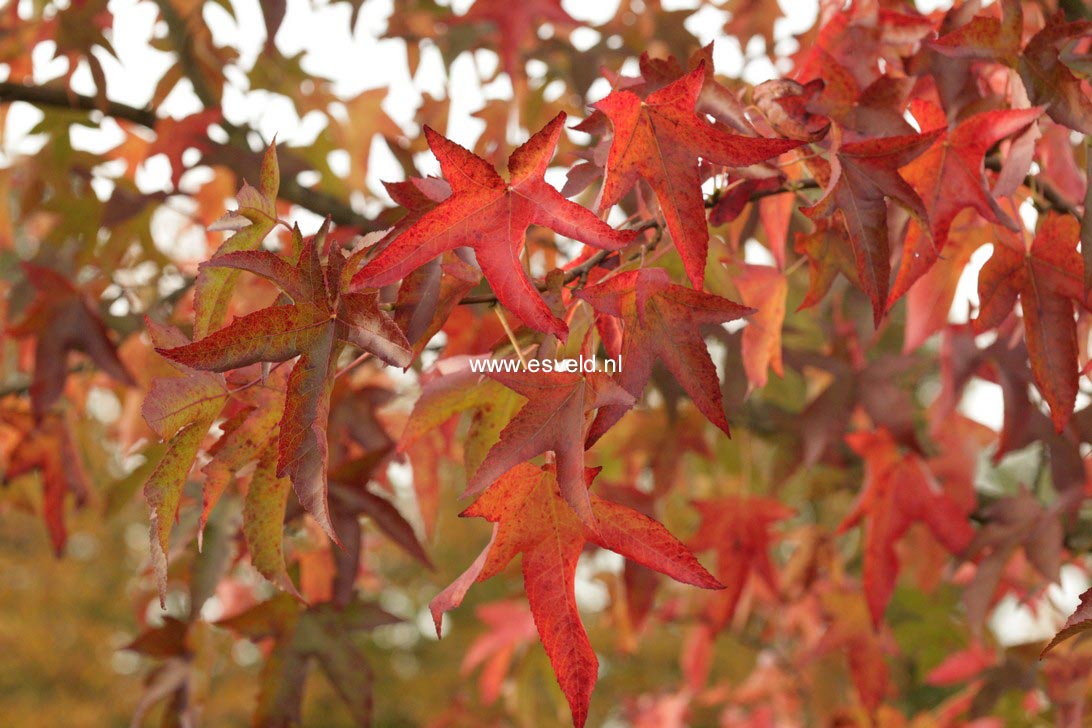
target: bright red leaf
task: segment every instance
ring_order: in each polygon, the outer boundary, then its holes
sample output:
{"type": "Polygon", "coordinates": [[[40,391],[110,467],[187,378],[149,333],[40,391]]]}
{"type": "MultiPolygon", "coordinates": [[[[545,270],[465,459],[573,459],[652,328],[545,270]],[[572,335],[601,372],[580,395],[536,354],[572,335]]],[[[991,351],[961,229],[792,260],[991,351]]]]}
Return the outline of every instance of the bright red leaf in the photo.
{"type": "Polygon", "coordinates": [[[800,146],[801,141],[738,136],[720,130],[694,111],[706,76],[704,62],[679,80],[642,98],[629,90],[615,91],[593,106],[611,120],[613,135],[598,205],[601,211],[618,202],[633,186],[638,176],[646,180],[655,192],[672,239],[682,259],[689,279],[697,290],[703,286],[709,236],[699,170],[699,158],[716,165],[739,167],[753,165],[800,146]]]}
{"type": "Polygon", "coordinates": [[[568,328],[554,316],[525,271],[519,257],[524,245],[526,230],[532,224],[544,226],[564,235],[602,249],[620,249],[634,240],[635,231],[616,231],[586,209],[566,199],[543,179],[562,131],[565,115],[561,114],[511,154],[508,162],[509,182],[502,179],[486,161],[428,128],[424,132],[452,190],[452,195],[421,216],[413,225],[395,239],[353,277],[353,285],[383,286],[398,280],[449,250],[463,245],[474,249],[479,265],[501,303],[532,328],[564,338],[568,328]]]}
{"type": "Polygon", "coordinates": [[[586,720],[591,694],[597,678],[598,662],[579,617],[574,592],[575,569],[579,555],[589,541],[663,573],[681,582],[709,589],[722,587],[697,561],[689,550],[660,524],[633,510],[590,495],[590,506],[599,528],[594,532],[586,528],[562,497],[553,469],[521,464],[507,473],[460,515],[483,518],[495,524],[493,539],[470,569],[430,604],[439,635],[442,613],[460,605],[471,581],[484,581],[498,574],[517,554],[521,554],[525,590],[541,641],[569,704],[576,727],[581,728],[586,720]]]}
{"type": "Polygon", "coordinates": [[[1060,433],[1072,414],[1078,387],[1078,344],[1073,302],[1087,309],[1083,280],[1083,261],[1077,250],[1080,228],[1078,221],[1071,216],[1052,213],[1042,218],[1033,241],[1027,247],[1017,235],[1000,235],[992,256],[980,272],[978,290],[982,309],[974,322],[976,332],[982,332],[999,326],[1020,300],[1029,359],[1036,385],[1050,407],[1053,423],[1060,433]]]}

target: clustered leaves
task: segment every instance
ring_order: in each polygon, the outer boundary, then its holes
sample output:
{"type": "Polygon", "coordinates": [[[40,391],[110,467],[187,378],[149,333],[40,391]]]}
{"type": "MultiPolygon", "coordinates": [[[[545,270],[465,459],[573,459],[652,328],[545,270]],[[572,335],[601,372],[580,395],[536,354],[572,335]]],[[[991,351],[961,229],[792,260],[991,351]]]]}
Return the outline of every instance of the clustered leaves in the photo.
{"type": "MultiPolygon", "coordinates": [[[[403,625],[383,595],[412,593],[398,552],[437,572],[429,605],[438,638],[472,628],[460,605],[478,591],[500,599],[475,608],[488,630],[467,648],[463,673],[483,666],[477,705],[466,691],[430,719],[452,725],[510,718],[554,693],[525,685],[539,640],[575,727],[610,715],[644,725],[961,725],[1051,717],[1059,727],[1082,722],[1092,656],[1078,635],[1092,627],[1092,590],[1033,660],[987,620],[1002,598],[1038,605],[1066,566],[1087,572],[1092,318],[1091,129],[1092,20],[1052,1],[965,2],[925,15],[908,2],[821,3],[817,23],[779,63],[785,76],[755,86],[714,73],[715,44],[701,47],[681,22],[689,13],[626,0],[583,52],[569,44],[578,22],[555,0],[513,3],[478,0],[460,17],[430,2],[398,1],[386,32],[405,41],[412,75],[426,38],[449,66],[461,52],[493,47],[514,97],[477,112],[487,128],[473,149],[445,135],[451,100],[422,97],[420,138],[408,135],[380,109],[382,91],[344,100],[277,49],[287,4],[262,3],[268,40],[247,81],[330,121],[313,146],[250,148],[249,127],[227,121],[223,66],[238,63],[235,48],[217,46],[197,3],[158,2],[177,61],[158,84],[155,107],[186,77],[204,108],[180,120],[110,102],[93,47],[109,53],[107,4],[90,0],[51,15],[34,8],[32,25],[73,62],[90,62],[97,94],[83,98],[66,87],[30,93],[25,18],[14,8],[0,27],[0,59],[11,69],[4,97],[123,118],[125,141],[105,157],[125,164],[102,203],[91,189],[96,157],[73,148],[67,127],[87,119],[45,117],[38,129],[60,141],[0,175],[12,205],[0,219],[16,369],[33,372],[0,402],[0,455],[6,484],[39,473],[42,511],[56,553],[66,549],[65,503],[90,499],[85,420],[93,389],[138,390],[144,424],[125,419],[110,431],[119,457],[141,451],[145,464],[127,473],[150,507],[150,570],[161,607],[180,584],[188,585],[187,609],[148,629],[127,648],[159,660],[136,719],[165,697],[167,715],[190,722],[198,635],[211,594],[246,591],[217,626],[265,646],[254,725],[294,725],[302,720],[307,666],[317,663],[356,724],[414,709],[373,700],[373,651],[359,634],[403,625]],[[192,266],[153,245],[151,214],[177,195],[195,200],[194,224],[211,234],[208,259],[192,266]],[[365,216],[345,201],[366,190],[374,138],[383,137],[406,179],[383,184],[395,206],[365,216]],[[158,153],[168,157],[171,185],[157,194],[138,191],[135,171],[158,153]],[[1003,413],[1000,431],[979,422],[982,384],[998,385],[1003,413]],[[196,188],[188,180],[192,150],[214,174],[196,188]],[[334,147],[350,152],[350,172],[339,178],[327,162],[334,147]],[[621,568],[584,575],[605,551],[624,557],[621,568]],[[609,607],[596,613],[581,596],[601,581],[609,607]],[[125,282],[147,261],[157,271],[146,291],[125,282]],[[988,244],[970,304],[963,275],[988,244]],[[486,532],[452,515],[491,523],[492,535],[476,559],[469,550],[486,532]],[[623,662],[659,667],[675,658],[649,685],[623,662]],[[326,218],[306,235],[293,204],[326,218]],[[420,175],[417,154],[430,152],[443,178],[420,175]],[[620,706],[592,698],[601,676],[620,706]],[[524,606],[508,566],[519,555],[524,606]],[[280,591],[246,584],[251,567],[280,591]],[[620,366],[587,371],[579,363],[608,359],[620,366]],[[594,98],[594,69],[610,90],[594,98]],[[639,55],[636,77],[617,70],[639,55]]],[[[730,2],[724,32],[774,46],[777,3],[730,2]]]]}

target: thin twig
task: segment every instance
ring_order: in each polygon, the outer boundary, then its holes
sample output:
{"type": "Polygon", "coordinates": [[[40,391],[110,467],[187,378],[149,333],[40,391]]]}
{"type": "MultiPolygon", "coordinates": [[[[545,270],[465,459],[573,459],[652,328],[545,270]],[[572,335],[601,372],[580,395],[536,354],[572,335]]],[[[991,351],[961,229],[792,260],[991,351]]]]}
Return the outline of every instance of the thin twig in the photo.
{"type": "Polygon", "coordinates": [[[334,378],[337,379],[368,359],[372,356],[371,352],[364,352],[351,362],[340,369],[336,372],[334,378]]]}
{"type": "Polygon", "coordinates": [[[503,314],[500,308],[493,308],[494,311],[501,323],[505,331],[508,338],[511,343],[523,370],[527,370],[527,362],[519,346],[513,331],[503,314]]]}

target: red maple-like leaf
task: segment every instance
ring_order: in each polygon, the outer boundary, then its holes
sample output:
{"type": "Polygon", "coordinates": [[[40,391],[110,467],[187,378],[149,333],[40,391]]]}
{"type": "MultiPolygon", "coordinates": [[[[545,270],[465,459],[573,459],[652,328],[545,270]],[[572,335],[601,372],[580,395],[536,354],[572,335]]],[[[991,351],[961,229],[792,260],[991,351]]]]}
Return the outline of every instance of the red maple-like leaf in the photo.
{"type": "Polygon", "coordinates": [[[72,350],[84,352],[100,369],[119,382],[131,386],[135,383],[117,356],[116,348],[97,312],[92,309],[81,292],[55,270],[23,262],[22,267],[27,279],[37,288],[37,295],[26,311],[22,321],[9,327],[7,333],[17,337],[36,336],[34,371],[30,391],[35,417],[42,418],[61,396],[68,371],[68,355],[72,350]]]}
{"type": "Polygon", "coordinates": [[[835,152],[831,159],[829,181],[823,196],[816,204],[802,211],[813,219],[818,220],[837,215],[844,220],[854,253],[860,287],[872,300],[874,319],[877,326],[883,315],[888,296],[891,258],[888,229],[887,198],[893,199],[921,220],[926,219],[926,210],[919,196],[905,179],[899,174],[898,169],[923,153],[942,134],[941,130],[840,144],[840,136],[835,128],[835,152]]]}
{"type": "Polygon", "coordinates": [[[567,326],[553,314],[523,268],[520,258],[527,228],[534,223],[601,249],[620,249],[633,241],[636,231],[616,231],[588,210],[566,199],[543,179],[561,134],[565,117],[562,112],[511,155],[507,164],[511,179],[506,183],[486,161],[426,127],[425,134],[451,188],[452,195],[427,212],[353,276],[353,285],[383,286],[398,280],[449,250],[461,246],[473,247],[480,268],[500,301],[530,327],[565,338],[567,326]]]}
{"type": "Polygon", "coordinates": [[[894,546],[914,522],[923,522],[938,540],[952,553],[960,553],[967,547],[974,535],[965,513],[955,501],[943,492],[923,460],[915,454],[901,452],[890,433],[882,429],[875,432],[857,432],[846,435],[846,442],[865,460],[865,481],[856,505],[839,526],[840,533],[864,521],[866,529],[864,555],[864,581],[867,600],[873,623],[878,626],[894,589],[899,565],[894,546]]]}
{"type": "Polygon", "coordinates": [[[984,174],[984,155],[1000,140],[1019,133],[1035,122],[1042,112],[1040,108],[1001,110],[975,114],[963,120],[951,130],[947,130],[947,120],[940,109],[920,99],[915,99],[910,108],[923,129],[940,130],[941,134],[930,148],[901,170],[902,175],[920,195],[926,209],[934,248],[939,252],[945,245],[952,222],[962,209],[971,207],[987,220],[1016,230],[1019,226],[998,205],[988,187],[984,174]]]}
{"type": "Polygon", "coordinates": [[[1009,66],[1018,72],[1031,103],[1045,107],[1049,116],[1059,123],[1086,134],[1092,133],[1092,102],[1082,87],[1082,81],[1061,57],[1062,47],[1068,43],[1092,35],[1092,21],[1082,20],[1067,22],[1064,14],[1060,11],[1035,34],[1021,51],[1024,16],[1022,4],[1019,0],[1006,0],[1001,4],[1003,17],[999,19],[986,14],[989,10],[933,42],[930,47],[950,57],[991,59],[1009,66]]]}
{"type": "Polygon", "coordinates": [[[695,69],[678,80],[642,98],[630,90],[616,90],[593,106],[612,123],[613,135],[598,205],[601,211],[618,202],[634,185],[638,176],[646,180],[656,194],[670,234],[681,257],[689,279],[696,289],[703,286],[709,235],[699,173],[699,158],[713,164],[734,167],[753,165],[800,146],[803,141],[739,136],[722,131],[694,112],[705,78],[705,65],[702,61],[695,69]]]}
{"type": "Polygon", "coordinates": [[[147,158],[160,153],[166,155],[172,170],[172,185],[177,188],[183,174],[189,168],[183,161],[183,153],[192,147],[203,153],[208,152],[213,146],[207,132],[208,126],[224,121],[221,109],[215,108],[201,111],[180,119],[164,118],[157,121],[155,128],[157,139],[148,147],[147,158]]]}
{"type": "Polygon", "coordinates": [[[528,402],[501,431],[499,442],[492,447],[468,483],[464,496],[478,494],[513,467],[547,451],[554,453],[560,491],[583,522],[592,528],[596,527],[584,475],[584,450],[585,413],[593,409],[606,406],[631,406],[634,398],[606,375],[592,372],[586,375],[567,372],[538,373],[526,372],[491,372],[488,376],[527,398],[528,402]]]}
{"type": "Polygon", "coordinates": [[[471,583],[484,581],[501,572],[514,556],[521,553],[524,587],[539,635],[571,710],[575,726],[581,728],[586,720],[591,693],[597,678],[598,662],[578,614],[574,590],[575,569],[580,552],[589,541],[665,574],[681,582],[709,589],[721,589],[721,584],[701,566],[690,551],[657,522],[633,510],[592,495],[589,502],[599,528],[594,532],[586,528],[564,501],[552,467],[541,468],[523,463],[507,473],[460,515],[481,517],[495,524],[491,542],[468,570],[429,603],[439,635],[443,612],[459,607],[471,583]]]}
{"type": "MultiPolygon", "coordinates": [[[[621,386],[635,398],[641,396],[652,372],[653,361],[658,359],[663,362],[690,396],[700,411],[714,424],[729,435],[729,426],[724,411],[719,379],[699,329],[701,325],[722,323],[751,314],[754,310],[718,296],[672,284],[666,272],[659,268],[646,268],[620,274],[603,283],[580,290],[576,295],[591,304],[598,312],[622,319],[624,327],[621,352],[622,364],[618,379],[621,386]]],[[[598,440],[628,409],[624,404],[601,409],[587,437],[589,446],[598,440]]]]}
{"type": "Polygon", "coordinates": [[[40,473],[43,488],[42,514],[56,557],[63,555],[67,539],[65,508],[67,496],[71,493],[78,508],[85,506],[90,494],[89,481],[68,424],[61,416],[52,414],[36,425],[26,413],[4,413],[0,417],[22,431],[22,436],[14,448],[4,474],[4,484],[34,470],[40,473]]]}
{"type": "Polygon", "coordinates": [[[776,590],[776,578],[769,554],[772,525],[792,516],[794,511],[775,500],[757,497],[730,496],[711,500],[694,501],[693,505],[701,515],[700,527],[687,543],[695,552],[713,549],[717,556],[716,577],[726,586],[725,590],[714,595],[706,612],[714,632],[720,629],[732,619],[743,591],[752,575],[764,580],[769,587],[776,590]]]}
{"type": "Polygon", "coordinates": [[[515,3],[505,0],[476,0],[465,14],[447,19],[449,24],[484,23],[492,24],[496,29],[491,39],[500,57],[502,67],[516,86],[527,81],[521,54],[538,43],[538,30],[544,22],[559,28],[573,28],[578,24],[563,8],[560,0],[531,0],[515,3]]]}
{"type": "Polygon", "coordinates": [[[288,474],[301,503],[337,542],[327,507],[327,425],[332,387],[339,354],[346,344],[355,346],[392,365],[406,366],[412,358],[409,344],[388,315],[378,309],[378,291],[368,290],[346,293],[348,285],[344,255],[340,249],[330,250],[325,267],[319,260],[319,246],[325,244],[328,224],[316,236],[303,242],[297,230],[295,236],[301,252],[295,266],[282,257],[266,251],[240,251],[218,256],[204,265],[248,271],[274,281],[293,302],[287,305],[274,305],[245,316],[191,344],[157,351],[172,360],[198,370],[222,372],[260,362],[282,362],[299,357],[287,382],[287,395],[280,425],[277,477],[288,474]]]}
{"type": "Polygon", "coordinates": [[[1073,301],[1088,307],[1083,281],[1083,262],[1077,248],[1081,225],[1073,216],[1051,213],[1042,218],[1034,240],[1027,247],[1019,236],[1000,233],[993,254],[980,273],[978,287],[981,309],[973,324],[978,333],[1000,326],[1020,299],[1029,358],[1035,383],[1050,407],[1052,419],[1057,430],[1062,432],[1072,413],[1078,388],[1078,343],[1073,301]]]}
{"type": "Polygon", "coordinates": [[[1080,633],[1092,630],[1092,588],[1081,594],[1079,605],[1069,617],[1061,629],[1042,651],[1041,657],[1051,650],[1060,643],[1080,633]]]}

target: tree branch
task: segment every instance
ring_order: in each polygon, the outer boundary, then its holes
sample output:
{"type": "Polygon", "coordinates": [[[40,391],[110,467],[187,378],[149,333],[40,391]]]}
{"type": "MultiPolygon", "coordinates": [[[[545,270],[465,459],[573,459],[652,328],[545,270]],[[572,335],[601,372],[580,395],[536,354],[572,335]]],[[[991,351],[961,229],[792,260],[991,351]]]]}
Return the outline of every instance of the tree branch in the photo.
{"type": "MultiPolygon", "coordinates": [[[[329,216],[336,224],[355,227],[367,233],[380,228],[374,221],[357,212],[344,202],[324,192],[302,186],[293,177],[284,177],[281,183],[280,198],[324,216],[329,216]]],[[[33,86],[9,82],[0,82],[0,104],[21,101],[40,107],[68,109],[93,113],[102,111],[93,97],[70,92],[62,87],[33,86]]],[[[105,108],[106,115],[144,127],[154,131],[160,118],[151,108],[139,108],[121,103],[108,101],[105,108]]],[[[234,145],[251,151],[246,143],[246,135],[252,130],[222,122],[234,145]]]]}
{"type": "MultiPolygon", "coordinates": [[[[187,24],[187,19],[182,16],[168,0],[155,0],[162,17],[167,26],[169,39],[174,46],[185,77],[189,79],[198,98],[206,108],[215,108],[220,106],[219,101],[201,73],[194,51],[187,24]]],[[[202,6],[198,4],[195,11],[200,12],[202,6]]]]}
{"type": "MultiPolygon", "coordinates": [[[[90,112],[102,111],[93,97],[70,92],[63,87],[33,86],[11,82],[0,82],[0,103],[9,103],[21,101],[40,107],[62,108],[90,112]]],[[[105,108],[105,113],[113,118],[126,120],[135,124],[153,129],[158,119],[154,111],[148,107],[143,109],[116,102],[108,101],[105,108]]]]}

